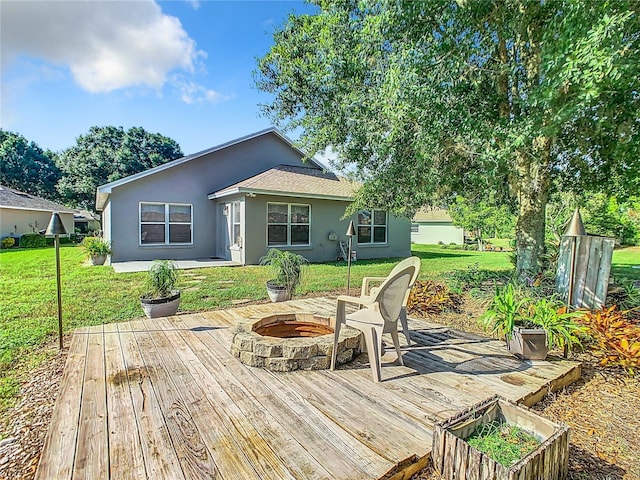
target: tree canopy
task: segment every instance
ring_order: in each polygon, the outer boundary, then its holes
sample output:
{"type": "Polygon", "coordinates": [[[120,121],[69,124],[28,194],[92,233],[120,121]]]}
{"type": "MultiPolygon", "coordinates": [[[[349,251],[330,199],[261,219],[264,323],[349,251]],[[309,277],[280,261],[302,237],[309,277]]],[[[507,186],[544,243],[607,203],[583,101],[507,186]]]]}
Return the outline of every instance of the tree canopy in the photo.
{"type": "Polygon", "coordinates": [[[60,172],[53,160],[54,153],[45,152],[34,142],[30,142],[20,134],[0,129],[0,183],[14,189],[52,200],[56,200],[58,196],[55,187],[60,177],[60,172]]]}
{"type": "Polygon", "coordinates": [[[332,145],[339,155],[335,166],[365,182],[353,207],[378,207],[409,216],[423,204],[447,202],[459,195],[481,198],[483,194],[516,206],[517,275],[538,270],[544,245],[545,208],[554,184],[566,189],[611,191],[622,197],[640,189],[639,118],[640,23],[634,1],[524,0],[381,0],[317,0],[318,14],[290,16],[274,37],[274,45],[259,62],[256,80],[258,87],[274,95],[264,111],[283,128],[303,128],[299,144],[311,155],[332,145]]]}
{"type": "Polygon", "coordinates": [[[63,176],[58,183],[57,188],[63,197],[70,203],[91,209],[95,209],[95,193],[98,186],[154,167],[183,156],[180,147],[174,140],[156,133],[150,133],[137,126],[125,131],[122,127],[91,127],[88,133],[78,137],[76,145],[62,151],[56,160],[63,176]]]}

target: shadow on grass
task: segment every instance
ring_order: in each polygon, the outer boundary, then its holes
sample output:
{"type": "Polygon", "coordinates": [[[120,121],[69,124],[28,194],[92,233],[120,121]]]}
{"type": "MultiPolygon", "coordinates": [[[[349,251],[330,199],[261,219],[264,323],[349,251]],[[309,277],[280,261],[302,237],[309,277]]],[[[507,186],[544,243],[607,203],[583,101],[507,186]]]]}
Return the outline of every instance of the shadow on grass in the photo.
{"type": "Polygon", "coordinates": [[[416,256],[422,259],[430,260],[443,258],[464,257],[468,257],[473,256],[473,252],[469,251],[457,250],[450,250],[442,249],[442,251],[434,252],[412,251],[412,255],[416,256]]]}

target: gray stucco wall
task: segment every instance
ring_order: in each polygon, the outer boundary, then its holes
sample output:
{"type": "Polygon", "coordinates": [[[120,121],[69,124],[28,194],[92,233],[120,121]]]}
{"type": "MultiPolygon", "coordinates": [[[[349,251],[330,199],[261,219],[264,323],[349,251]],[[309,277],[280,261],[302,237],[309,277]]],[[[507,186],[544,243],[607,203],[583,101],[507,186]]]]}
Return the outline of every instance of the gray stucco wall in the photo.
{"type": "MultiPolygon", "coordinates": [[[[109,215],[111,222],[112,262],[135,260],[208,258],[216,256],[216,201],[208,200],[208,194],[257,174],[279,164],[304,165],[299,154],[274,134],[266,134],[192,160],[177,166],[113,188],[111,194],[109,215]],[[139,246],[139,206],[140,202],[188,203],[193,205],[193,245],[183,246],[139,246]]],[[[105,230],[109,222],[105,222],[105,230]]]]}
{"type": "MultiPolygon", "coordinates": [[[[350,219],[357,223],[356,215],[342,219],[349,202],[312,199],[301,199],[289,197],[259,195],[253,198],[246,198],[245,213],[245,229],[244,251],[246,264],[257,264],[260,257],[264,255],[268,249],[266,220],[267,212],[267,203],[272,202],[307,204],[311,205],[311,223],[310,227],[311,245],[303,247],[294,246],[288,247],[279,247],[302,255],[312,262],[323,262],[335,260],[338,255],[338,240],[349,240],[345,235],[350,219]],[[331,231],[337,233],[338,239],[334,241],[328,238],[331,231]]],[[[389,216],[388,222],[387,243],[376,245],[358,245],[354,236],[353,241],[353,250],[356,250],[358,259],[397,257],[406,257],[410,255],[410,220],[389,216]]]]}

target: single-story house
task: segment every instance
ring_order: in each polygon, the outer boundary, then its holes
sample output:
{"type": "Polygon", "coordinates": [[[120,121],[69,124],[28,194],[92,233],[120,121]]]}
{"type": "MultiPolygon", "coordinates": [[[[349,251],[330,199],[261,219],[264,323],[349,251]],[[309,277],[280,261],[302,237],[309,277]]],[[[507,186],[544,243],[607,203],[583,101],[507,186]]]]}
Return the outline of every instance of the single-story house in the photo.
{"type": "Polygon", "coordinates": [[[37,233],[46,229],[53,213],[58,211],[66,231],[70,234],[74,232],[74,213],[73,209],[33,195],[0,185],[0,238],[11,237],[18,238],[27,233],[37,233]]]}
{"type": "Polygon", "coordinates": [[[295,251],[313,262],[335,260],[339,253],[338,241],[347,240],[346,233],[350,219],[354,221],[357,233],[352,242],[358,259],[410,256],[410,220],[393,216],[382,210],[364,210],[342,219],[352,199],[356,185],[325,170],[313,160],[302,162],[304,154],[285,136],[273,127],[98,187],[96,195],[97,210],[102,212],[103,236],[112,244],[111,262],[162,259],[182,260],[208,258],[219,258],[243,264],[257,264],[270,247],[295,251]]]}
{"type": "Polygon", "coordinates": [[[452,219],[446,210],[442,209],[425,207],[417,211],[413,218],[411,226],[411,242],[418,244],[437,244],[439,243],[448,244],[452,243],[459,244],[464,244],[464,230],[454,225],[452,219]]]}
{"type": "Polygon", "coordinates": [[[80,234],[85,234],[96,233],[100,231],[101,227],[99,218],[93,213],[87,210],[81,209],[74,209],[74,223],[75,231],[80,234]]]}

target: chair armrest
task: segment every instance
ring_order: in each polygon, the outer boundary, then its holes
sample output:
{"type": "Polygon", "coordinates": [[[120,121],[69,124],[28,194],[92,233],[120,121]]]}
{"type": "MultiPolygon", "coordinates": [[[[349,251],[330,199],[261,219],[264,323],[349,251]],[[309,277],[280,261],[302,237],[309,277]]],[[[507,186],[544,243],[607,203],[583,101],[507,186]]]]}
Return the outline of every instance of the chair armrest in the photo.
{"type": "Polygon", "coordinates": [[[361,293],[364,296],[369,295],[370,291],[371,282],[378,282],[382,283],[388,277],[364,277],[362,282],[361,293]]]}
{"type": "Polygon", "coordinates": [[[349,303],[359,305],[367,305],[373,302],[371,300],[368,296],[361,297],[357,297],[345,295],[341,295],[337,297],[337,301],[340,302],[349,303]]]}

